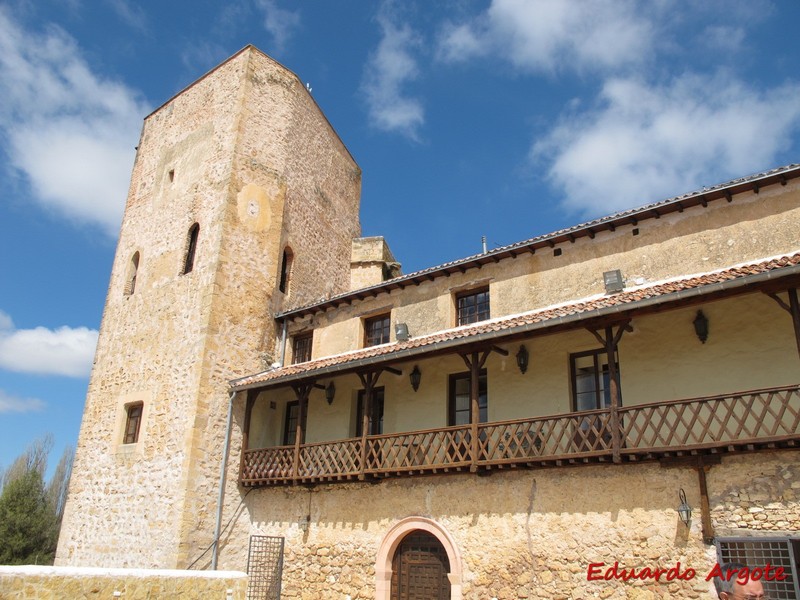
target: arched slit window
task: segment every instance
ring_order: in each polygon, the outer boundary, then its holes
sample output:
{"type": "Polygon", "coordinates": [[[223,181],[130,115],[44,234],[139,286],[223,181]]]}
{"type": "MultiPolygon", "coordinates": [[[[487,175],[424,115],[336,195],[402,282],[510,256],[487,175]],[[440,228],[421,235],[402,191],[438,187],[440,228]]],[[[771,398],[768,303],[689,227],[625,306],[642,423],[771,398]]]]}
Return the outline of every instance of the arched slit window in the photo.
{"type": "Polygon", "coordinates": [[[188,241],[188,245],[184,265],[183,274],[187,274],[191,272],[193,268],[199,232],[199,224],[194,223],[189,230],[188,241]]]}
{"type": "Polygon", "coordinates": [[[125,286],[124,295],[133,295],[136,286],[136,282],[140,260],[140,254],[137,250],[133,255],[129,266],[128,275],[125,286]]]}
{"type": "Polygon", "coordinates": [[[293,254],[290,246],[285,246],[282,257],[279,284],[279,290],[283,293],[287,294],[290,288],[291,270],[293,259],[293,254]]]}

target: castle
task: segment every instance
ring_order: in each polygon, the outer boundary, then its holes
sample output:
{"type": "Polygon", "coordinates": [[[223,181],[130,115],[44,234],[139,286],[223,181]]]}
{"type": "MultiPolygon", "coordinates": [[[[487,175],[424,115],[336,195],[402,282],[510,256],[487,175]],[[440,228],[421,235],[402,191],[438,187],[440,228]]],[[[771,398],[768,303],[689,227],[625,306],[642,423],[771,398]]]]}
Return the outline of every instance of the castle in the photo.
{"type": "Polygon", "coordinates": [[[360,169],[299,79],[260,51],[248,46],[154,111],[144,121],[102,322],[56,560],[61,565],[250,570],[252,597],[317,598],[711,598],[704,575],[719,559],[785,566],[787,579],[766,584],[771,598],[798,598],[800,536],[800,315],[800,166],[790,165],[405,275],[382,237],[359,237],[360,169]],[[593,577],[615,563],[621,568],[691,567],[697,575],[670,582],[593,577]],[[277,544],[274,556],[259,555],[264,541],[277,544]]]}

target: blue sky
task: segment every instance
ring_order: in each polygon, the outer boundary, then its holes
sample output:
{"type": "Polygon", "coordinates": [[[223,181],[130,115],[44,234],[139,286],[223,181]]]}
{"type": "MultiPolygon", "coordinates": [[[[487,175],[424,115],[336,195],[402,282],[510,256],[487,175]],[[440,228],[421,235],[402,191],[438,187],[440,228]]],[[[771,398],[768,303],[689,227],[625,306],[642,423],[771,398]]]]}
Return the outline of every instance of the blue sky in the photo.
{"type": "Polygon", "coordinates": [[[75,444],[133,157],[143,116],[249,42],[274,57],[310,84],[313,94],[363,170],[362,234],[385,235],[406,273],[478,252],[483,234],[491,247],[526,239],[592,218],[800,160],[800,43],[796,34],[800,5],[797,1],[732,0],[566,1],[529,0],[376,2],[364,0],[290,2],[285,0],[173,1],[143,5],[129,0],[8,0],[0,5],[0,448],[0,468],[5,467],[36,437],[53,432],[56,450],[75,444]]]}

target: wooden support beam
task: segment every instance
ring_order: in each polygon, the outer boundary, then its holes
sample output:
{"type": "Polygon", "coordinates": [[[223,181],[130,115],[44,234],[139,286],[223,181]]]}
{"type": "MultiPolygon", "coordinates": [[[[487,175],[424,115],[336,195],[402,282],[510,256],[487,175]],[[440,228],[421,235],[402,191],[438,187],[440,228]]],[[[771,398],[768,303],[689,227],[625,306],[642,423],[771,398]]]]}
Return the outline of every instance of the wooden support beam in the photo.
{"type": "Polygon", "coordinates": [[[781,297],[777,295],[777,292],[769,291],[764,292],[777,303],[780,307],[788,312],[791,316],[794,330],[796,344],[798,351],[798,355],[800,358],[800,302],[798,298],[797,288],[791,287],[786,290],[788,297],[788,303],[784,301],[781,297]]]}
{"type": "Polygon", "coordinates": [[[621,431],[619,415],[620,401],[620,384],[617,366],[618,345],[624,332],[630,330],[630,318],[619,324],[615,333],[612,324],[606,325],[603,335],[593,329],[588,329],[604,347],[606,352],[608,363],[610,405],[609,410],[609,427],[611,431],[612,458],[614,463],[621,463],[621,431]]]}
{"type": "Polygon", "coordinates": [[[386,366],[382,369],[388,372],[398,376],[402,375],[402,371],[399,369],[392,367],[386,366]]]}
{"type": "Polygon", "coordinates": [[[365,471],[367,467],[367,448],[370,425],[372,406],[372,400],[373,390],[378,380],[383,369],[378,370],[358,373],[358,376],[364,388],[364,393],[362,406],[361,449],[360,461],[358,479],[363,481],[365,478],[365,471]]]}
{"type": "Polygon", "coordinates": [[[698,474],[698,482],[701,500],[701,521],[703,540],[705,544],[714,545],[715,532],[710,514],[710,504],[706,476],[712,465],[717,465],[721,463],[720,456],[712,456],[696,455],[698,456],[688,457],[681,459],[662,459],[661,462],[662,467],[690,467],[695,469],[698,474]]]}
{"type": "Polygon", "coordinates": [[[244,472],[244,461],[245,451],[249,449],[249,433],[252,411],[256,399],[258,395],[258,390],[248,390],[247,395],[243,428],[242,450],[240,458],[239,479],[241,482],[244,472]]]}
{"type": "Polygon", "coordinates": [[[305,434],[305,425],[308,397],[314,386],[314,381],[291,385],[295,392],[298,402],[298,421],[296,427],[294,444],[293,465],[292,470],[293,484],[297,484],[299,480],[300,452],[300,448],[304,440],[305,434]]]}

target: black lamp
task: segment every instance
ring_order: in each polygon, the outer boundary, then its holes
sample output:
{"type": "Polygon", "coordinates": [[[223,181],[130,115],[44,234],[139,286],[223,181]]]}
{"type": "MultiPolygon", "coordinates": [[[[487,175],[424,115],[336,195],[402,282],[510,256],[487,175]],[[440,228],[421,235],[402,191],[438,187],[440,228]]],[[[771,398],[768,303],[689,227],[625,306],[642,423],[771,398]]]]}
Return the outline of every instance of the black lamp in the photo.
{"type": "Polygon", "coordinates": [[[516,355],[516,359],[517,365],[523,375],[527,371],[529,359],[529,353],[525,346],[521,345],[516,355]]]}
{"type": "Polygon", "coordinates": [[[421,372],[416,364],[408,377],[410,377],[410,382],[412,387],[415,392],[418,390],[421,380],[421,372]]]}
{"type": "Polygon", "coordinates": [[[703,344],[707,341],[709,332],[709,323],[707,318],[701,310],[699,310],[693,322],[694,327],[696,334],[698,338],[703,344]]]}
{"type": "Polygon", "coordinates": [[[331,405],[334,399],[335,395],[335,386],[332,380],[325,389],[325,396],[328,404],[331,405]]]}
{"type": "Polygon", "coordinates": [[[679,494],[679,498],[681,502],[677,510],[680,518],[686,527],[689,527],[691,521],[692,511],[691,507],[689,506],[687,502],[685,493],[683,489],[680,489],[679,494]]]}

